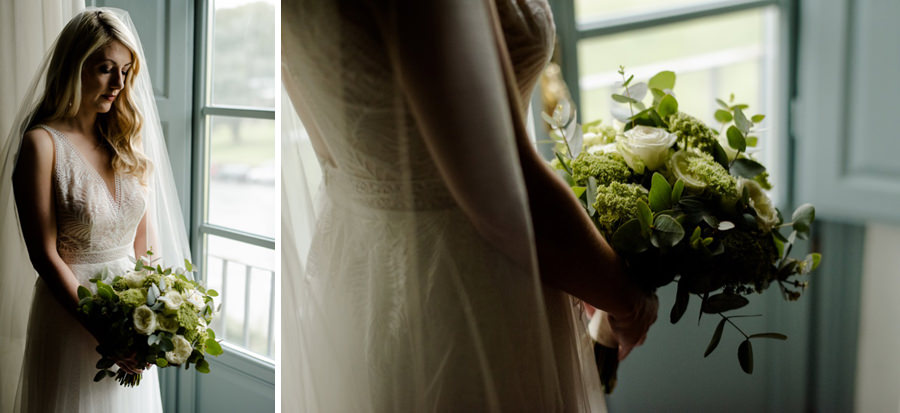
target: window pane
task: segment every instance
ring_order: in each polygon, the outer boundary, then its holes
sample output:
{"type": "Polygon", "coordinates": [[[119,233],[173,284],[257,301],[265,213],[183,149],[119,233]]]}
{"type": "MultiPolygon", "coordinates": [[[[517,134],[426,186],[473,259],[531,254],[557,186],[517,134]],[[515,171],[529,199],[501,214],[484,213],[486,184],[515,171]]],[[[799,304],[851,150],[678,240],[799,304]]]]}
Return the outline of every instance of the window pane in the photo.
{"type": "Polygon", "coordinates": [[[634,0],[620,1],[598,0],[575,0],[575,7],[576,19],[579,23],[599,19],[603,19],[625,15],[651,12],[660,10],[677,8],[711,2],[711,0],[634,0]]]}
{"type": "Polygon", "coordinates": [[[210,156],[209,167],[208,222],[214,224],[274,238],[276,221],[275,212],[275,158],[274,121],[270,120],[215,116],[211,116],[209,122],[210,156]]]}
{"type": "Polygon", "coordinates": [[[211,95],[213,104],[220,105],[254,106],[270,108],[274,107],[274,99],[276,86],[275,71],[275,9],[274,0],[214,0],[213,19],[212,59],[211,64],[212,82],[211,95]]]}
{"type": "Polygon", "coordinates": [[[216,289],[220,294],[216,299],[216,305],[222,304],[221,311],[214,320],[212,325],[218,337],[230,343],[267,357],[272,357],[273,345],[272,340],[274,323],[273,300],[275,254],[273,250],[252,245],[220,237],[207,235],[206,240],[206,263],[205,274],[208,288],[216,289]]]}
{"type": "Polygon", "coordinates": [[[673,70],[677,75],[675,90],[680,109],[713,124],[713,114],[716,108],[715,98],[726,98],[733,92],[737,100],[750,105],[750,111],[754,113],[763,111],[762,103],[764,60],[770,57],[764,49],[764,11],[757,9],[749,11],[701,19],[584,40],[578,43],[580,83],[584,121],[598,118],[611,119],[610,110],[612,101],[610,95],[615,92],[615,83],[622,80],[617,71],[618,65],[625,65],[628,73],[635,75],[635,80],[645,81],[660,70],[673,70]]]}

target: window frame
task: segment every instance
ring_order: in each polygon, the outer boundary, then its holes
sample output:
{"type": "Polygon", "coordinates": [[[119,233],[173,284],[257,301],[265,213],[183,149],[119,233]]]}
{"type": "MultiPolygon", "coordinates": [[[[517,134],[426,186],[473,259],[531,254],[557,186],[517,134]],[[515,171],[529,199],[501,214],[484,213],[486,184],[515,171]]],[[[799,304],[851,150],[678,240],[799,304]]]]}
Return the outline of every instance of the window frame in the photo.
{"type": "MultiPolygon", "coordinates": [[[[275,238],[252,233],[206,222],[208,217],[210,149],[209,128],[212,116],[270,120],[275,122],[276,107],[264,108],[215,104],[211,98],[213,34],[214,26],[214,13],[212,0],[199,0],[196,6],[195,43],[194,66],[193,133],[194,137],[191,158],[191,211],[190,240],[194,262],[202,269],[208,268],[206,236],[214,236],[277,251],[275,238]]],[[[273,313],[277,299],[276,282],[278,263],[277,256],[273,268],[273,298],[269,304],[270,312],[268,345],[271,356],[262,355],[226,341],[221,342],[226,353],[219,357],[224,364],[250,367],[248,373],[260,377],[275,376],[275,352],[278,344],[274,342],[277,314],[273,313]]],[[[203,283],[207,281],[207,275],[204,271],[201,275],[203,283]]],[[[276,198],[279,191],[275,188],[276,198]]]]}

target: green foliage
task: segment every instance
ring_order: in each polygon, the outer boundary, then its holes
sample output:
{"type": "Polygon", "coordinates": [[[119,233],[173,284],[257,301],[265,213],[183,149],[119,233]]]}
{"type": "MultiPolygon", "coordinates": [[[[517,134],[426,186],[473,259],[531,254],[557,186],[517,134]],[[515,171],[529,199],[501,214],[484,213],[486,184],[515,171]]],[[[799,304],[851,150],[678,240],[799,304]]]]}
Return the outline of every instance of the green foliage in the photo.
{"type": "Polygon", "coordinates": [[[709,343],[704,353],[704,357],[706,357],[712,353],[716,348],[720,342],[724,330],[724,326],[727,321],[727,318],[723,316],[719,322],[709,343]]]}
{"type": "Polygon", "coordinates": [[[662,174],[655,172],[652,177],[652,183],[649,195],[649,202],[651,210],[655,212],[663,211],[671,208],[672,200],[672,188],[662,174]]]}
{"type": "Polygon", "coordinates": [[[753,370],[753,357],[752,346],[750,340],[746,339],[739,345],[738,352],[738,358],[742,369],[748,374],[752,374],[753,370]]]}
{"type": "Polygon", "coordinates": [[[666,118],[678,112],[678,104],[676,99],[671,95],[666,95],[661,99],[657,108],[657,111],[660,117],[666,118]]]}

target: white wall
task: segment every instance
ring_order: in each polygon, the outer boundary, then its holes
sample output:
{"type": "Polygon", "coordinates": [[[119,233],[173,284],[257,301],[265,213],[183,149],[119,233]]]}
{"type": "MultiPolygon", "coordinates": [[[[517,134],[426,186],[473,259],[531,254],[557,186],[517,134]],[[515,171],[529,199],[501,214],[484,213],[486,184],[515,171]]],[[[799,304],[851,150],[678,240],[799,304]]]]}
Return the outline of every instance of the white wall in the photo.
{"type": "Polygon", "coordinates": [[[863,263],[863,275],[861,289],[861,307],[856,385],[855,411],[868,413],[889,412],[900,412],[900,226],[892,226],[881,224],[868,224],[866,230],[863,263]]]}

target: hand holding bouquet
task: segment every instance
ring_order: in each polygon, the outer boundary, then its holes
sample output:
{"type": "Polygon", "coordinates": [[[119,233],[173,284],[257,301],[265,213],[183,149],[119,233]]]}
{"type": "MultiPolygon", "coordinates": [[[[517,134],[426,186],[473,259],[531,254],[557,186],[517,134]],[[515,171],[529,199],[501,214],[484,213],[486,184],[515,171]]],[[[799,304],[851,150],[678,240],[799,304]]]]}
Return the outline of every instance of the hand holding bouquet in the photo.
{"type": "Polygon", "coordinates": [[[101,281],[110,277],[106,270],[89,281],[96,285],[96,295],[83,285],[78,288],[79,310],[91,325],[98,326],[101,341],[97,349],[102,357],[96,365],[99,370],[93,380],[99,381],[106,377],[115,377],[122,386],[134,386],[140,383],[141,373],[120,368],[117,372],[110,369],[117,361],[126,360],[135,362],[139,368],[154,364],[160,367],[184,365],[187,369],[192,363],[200,373],[209,373],[209,366],[204,354],[217,356],[222,353],[222,348],[216,340],[214,331],[208,327],[214,313],[212,306],[216,291],[205,289],[193,279],[191,263],[185,259],[185,268],[164,268],[158,264],[155,268],[143,259],[137,259],[134,270],[114,276],[110,285],[101,281]]]}
{"type": "MultiPolygon", "coordinates": [[[[680,111],[674,94],[675,74],[665,70],[646,82],[636,83],[620,68],[622,91],[611,97],[620,104],[612,113],[621,122],[619,128],[596,121],[578,127],[574,111],[565,101],[551,114],[543,114],[555,143],[556,158],[551,164],[572,189],[603,236],[624,259],[629,276],[649,293],[672,282],[677,283],[676,300],[669,317],[673,324],[682,318],[692,295],[701,300],[701,313],[721,317],[704,355],[709,355],[718,345],[726,323],[745,336],[738,349],[739,366],[748,374],[753,372],[752,339],[787,339],[779,333],[746,334],[726,312],[748,305],[748,297],[777,284],[786,300],[796,300],[807,284],[795,279],[814,270],[822,257],[815,252],[799,260],[789,255],[796,238],[807,239],[816,211],[807,203],[797,208],[787,222],[765,191],[772,188],[766,168],[750,153],[759,141],[754,132],[765,115],[746,116],[747,105],[717,100],[720,107],[714,115],[721,129],[715,130],[694,117],[680,111]],[[649,106],[643,101],[649,96],[653,98],[649,106]],[[786,237],[781,230],[791,230],[786,237]]],[[[596,354],[602,382],[609,393],[615,384],[616,352],[603,349],[596,354]]]]}

